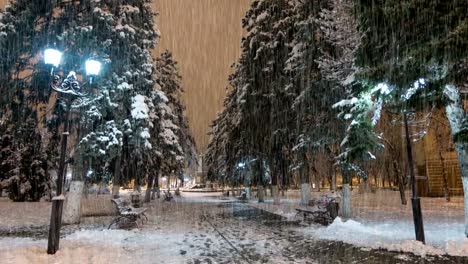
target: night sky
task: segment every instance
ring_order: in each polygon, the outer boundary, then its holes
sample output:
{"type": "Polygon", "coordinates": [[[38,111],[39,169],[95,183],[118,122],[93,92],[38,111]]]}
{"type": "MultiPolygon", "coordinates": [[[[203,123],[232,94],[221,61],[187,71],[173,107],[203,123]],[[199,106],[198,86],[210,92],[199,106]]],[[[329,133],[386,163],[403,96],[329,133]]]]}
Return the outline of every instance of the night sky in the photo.
{"type": "Polygon", "coordinates": [[[207,136],[211,122],[216,116],[217,112],[221,110],[223,100],[226,94],[227,80],[232,65],[237,59],[240,54],[240,43],[242,34],[241,21],[250,4],[250,0],[154,0],[154,7],[161,14],[157,21],[162,37],[158,50],[160,51],[167,48],[173,51],[175,58],[179,61],[185,90],[184,98],[187,105],[187,113],[192,131],[198,145],[199,150],[203,152],[208,144],[209,136],[207,136]]]}

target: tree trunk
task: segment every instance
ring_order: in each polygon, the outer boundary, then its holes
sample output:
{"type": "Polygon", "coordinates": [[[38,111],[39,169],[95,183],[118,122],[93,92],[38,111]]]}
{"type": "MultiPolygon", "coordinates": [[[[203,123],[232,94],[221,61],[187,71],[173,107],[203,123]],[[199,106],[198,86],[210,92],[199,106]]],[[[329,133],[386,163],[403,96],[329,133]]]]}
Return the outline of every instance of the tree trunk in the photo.
{"type": "Polygon", "coordinates": [[[438,148],[438,153],[439,159],[441,163],[442,172],[443,180],[444,195],[446,199],[447,202],[450,202],[450,197],[448,185],[448,177],[444,159],[442,151],[441,142],[442,139],[440,134],[437,136],[438,140],[437,144],[438,148]]]}
{"type": "Polygon", "coordinates": [[[450,123],[451,129],[451,133],[454,141],[461,173],[464,195],[465,217],[465,234],[468,238],[468,143],[464,142],[459,139],[458,135],[461,130],[464,119],[466,115],[463,106],[459,91],[454,85],[445,85],[444,93],[448,100],[446,107],[446,111],[447,117],[450,123]]]}
{"type": "Polygon", "coordinates": [[[246,172],[248,173],[243,172],[244,176],[244,187],[246,195],[246,197],[249,201],[251,198],[251,191],[250,187],[251,181],[250,176],[251,178],[251,172],[246,172]]]}
{"type": "Polygon", "coordinates": [[[66,197],[64,205],[63,213],[63,217],[62,222],[68,224],[77,224],[80,222],[81,214],[81,200],[83,195],[84,183],[82,180],[82,176],[84,172],[83,168],[83,164],[80,156],[78,153],[77,158],[76,165],[73,171],[73,176],[69,192],[66,197]]]}
{"type": "Polygon", "coordinates": [[[116,158],[114,174],[113,186],[112,191],[112,196],[114,199],[119,198],[120,187],[121,179],[121,160],[119,156],[118,158],[116,158]]]}
{"type": "MultiPolygon", "coordinates": [[[[458,160],[462,169],[462,181],[464,194],[464,198],[465,220],[465,234],[468,238],[468,144],[464,143],[463,146],[458,146],[456,147],[458,156],[458,160]]],[[[461,145],[463,144],[459,143],[455,145],[461,145]]]]}
{"type": "Polygon", "coordinates": [[[300,204],[303,205],[308,205],[309,201],[311,198],[311,188],[309,176],[309,168],[307,160],[306,154],[303,154],[303,165],[301,169],[301,200],[300,204]]]}
{"type": "Polygon", "coordinates": [[[155,177],[153,184],[153,188],[151,196],[151,200],[155,200],[157,193],[157,199],[161,198],[160,197],[159,182],[159,172],[156,172],[154,177],[155,177]]]}
{"type": "Polygon", "coordinates": [[[400,195],[401,203],[402,205],[406,205],[407,203],[405,192],[405,186],[400,182],[398,185],[400,195]]]}
{"type": "Polygon", "coordinates": [[[251,191],[250,187],[245,187],[246,199],[249,200],[251,199],[251,191]]]}
{"type": "Polygon", "coordinates": [[[278,185],[272,185],[272,189],[273,203],[275,205],[279,205],[280,203],[280,199],[278,185]]]}
{"type": "Polygon", "coordinates": [[[350,186],[348,183],[343,184],[342,194],[343,192],[342,210],[342,214],[343,218],[347,218],[345,219],[351,218],[352,210],[351,212],[350,198],[351,194],[350,190],[350,186]]]}
{"type": "Polygon", "coordinates": [[[70,187],[70,191],[67,196],[65,201],[65,205],[63,217],[63,223],[70,224],[77,224],[80,222],[81,212],[81,199],[83,191],[84,185],[84,181],[72,181],[70,187]]]}
{"type": "Polygon", "coordinates": [[[330,190],[332,191],[336,191],[337,188],[336,187],[337,184],[336,179],[336,169],[334,165],[332,163],[330,166],[330,172],[329,172],[331,176],[329,177],[331,177],[330,186],[330,190]]]}
{"type": "Polygon", "coordinates": [[[258,202],[264,202],[265,193],[264,182],[264,176],[265,172],[262,159],[258,159],[254,166],[254,171],[253,180],[257,187],[257,194],[258,202]]]}
{"type": "Polygon", "coordinates": [[[278,186],[278,180],[280,176],[280,170],[282,173],[281,166],[274,166],[273,164],[271,165],[270,166],[270,172],[272,177],[271,182],[271,195],[273,198],[273,204],[275,205],[279,205],[280,203],[279,191],[278,186]]]}
{"type": "Polygon", "coordinates": [[[396,160],[393,160],[393,167],[395,175],[395,178],[397,181],[398,188],[400,193],[400,197],[402,205],[406,205],[407,203],[407,201],[405,193],[405,186],[403,177],[406,177],[404,176],[399,168],[398,163],[396,160]]]}
{"type": "Polygon", "coordinates": [[[170,190],[170,186],[171,176],[169,176],[171,175],[167,176],[167,188],[169,192],[170,190]]]}
{"type": "Polygon", "coordinates": [[[259,185],[258,188],[257,194],[258,198],[258,202],[261,203],[265,202],[264,201],[265,193],[265,189],[263,185],[259,185]]]}
{"type": "Polygon", "coordinates": [[[179,187],[182,188],[184,187],[184,176],[182,175],[179,177],[180,181],[179,187]]]}
{"type": "Polygon", "coordinates": [[[278,205],[280,204],[279,187],[278,189],[277,177],[275,177],[273,178],[277,180],[273,180],[272,182],[271,189],[271,195],[273,198],[273,203],[274,205],[278,205]]]}
{"type": "Polygon", "coordinates": [[[301,205],[308,205],[309,202],[311,198],[311,188],[310,183],[302,183],[301,186],[301,205]]]}
{"type": "Polygon", "coordinates": [[[155,178],[154,174],[151,174],[153,175],[149,177],[147,187],[145,194],[144,202],[147,203],[149,203],[151,199],[151,190],[152,190],[155,178]]]}

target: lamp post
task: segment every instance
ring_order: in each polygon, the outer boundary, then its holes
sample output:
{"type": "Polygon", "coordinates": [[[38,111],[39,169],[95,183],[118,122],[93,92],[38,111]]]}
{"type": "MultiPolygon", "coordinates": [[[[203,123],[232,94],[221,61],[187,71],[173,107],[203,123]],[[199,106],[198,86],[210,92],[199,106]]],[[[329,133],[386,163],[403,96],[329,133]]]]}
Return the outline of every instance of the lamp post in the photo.
{"type": "MultiPolygon", "coordinates": [[[[54,75],[54,68],[58,67],[61,61],[62,55],[60,51],[53,49],[48,49],[44,51],[44,63],[52,66],[51,72],[52,78],[50,86],[54,91],[63,96],[65,103],[65,112],[64,125],[60,149],[59,169],[58,169],[56,185],[57,188],[56,195],[52,200],[52,206],[49,232],[47,254],[54,254],[58,251],[59,247],[60,232],[64,199],[65,199],[63,187],[65,178],[65,161],[67,144],[69,132],[69,117],[72,104],[75,99],[85,96],[81,91],[81,86],[74,71],[70,71],[64,80],[59,74],[54,75]]],[[[92,76],[98,75],[101,67],[101,63],[95,60],[88,60],[85,65],[87,74],[90,78],[90,84],[92,76]]]]}
{"type": "Polygon", "coordinates": [[[425,239],[423,221],[420,202],[420,198],[418,197],[416,183],[416,178],[414,172],[414,163],[412,154],[412,150],[409,130],[408,121],[408,113],[406,110],[403,114],[405,131],[407,152],[409,168],[410,176],[412,191],[412,199],[411,197],[412,205],[413,217],[415,229],[416,240],[421,241],[419,242],[425,243],[425,239]]]}

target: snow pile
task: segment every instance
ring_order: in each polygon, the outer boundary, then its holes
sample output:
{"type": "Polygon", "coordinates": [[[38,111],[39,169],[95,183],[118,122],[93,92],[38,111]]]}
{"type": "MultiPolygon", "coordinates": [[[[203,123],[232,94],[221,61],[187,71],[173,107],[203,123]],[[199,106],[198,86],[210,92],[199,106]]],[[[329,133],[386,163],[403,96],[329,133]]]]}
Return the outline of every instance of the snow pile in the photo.
{"type": "Polygon", "coordinates": [[[457,256],[468,256],[468,240],[464,235],[464,229],[463,224],[454,223],[446,224],[448,223],[433,222],[425,223],[425,231],[426,245],[414,240],[415,236],[413,223],[411,221],[399,220],[389,220],[382,222],[363,223],[352,220],[344,221],[338,217],[330,226],[310,229],[306,232],[310,232],[313,236],[319,239],[333,240],[337,240],[363,247],[367,247],[375,249],[382,248],[393,251],[410,252],[420,256],[433,255],[442,255],[447,254],[457,256]]]}

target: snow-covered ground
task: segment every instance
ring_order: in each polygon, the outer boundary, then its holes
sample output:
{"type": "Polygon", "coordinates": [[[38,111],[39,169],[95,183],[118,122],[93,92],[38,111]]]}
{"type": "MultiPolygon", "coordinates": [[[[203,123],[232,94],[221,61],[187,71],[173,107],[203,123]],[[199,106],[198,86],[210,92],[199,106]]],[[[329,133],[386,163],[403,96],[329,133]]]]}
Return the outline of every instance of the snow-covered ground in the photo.
{"type": "MultiPolygon", "coordinates": [[[[142,229],[126,230],[108,230],[104,228],[111,221],[111,217],[87,217],[83,219],[86,224],[73,227],[71,231],[63,233],[59,252],[52,256],[46,254],[47,240],[43,237],[39,238],[0,237],[0,263],[185,263],[336,263],[344,260],[357,263],[396,263],[412,263],[415,259],[411,254],[382,252],[373,249],[384,248],[395,251],[410,252],[419,255],[441,255],[468,256],[468,242],[463,233],[463,212],[461,198],[453,198],[449,204],[442,199],[422,198],[427,245],[423,245],[415,241],[410,206],[400,206],[397,192],[384,191],[376,194],[353,194],[354,218],[345,222],[338,218],[328,227],[315,225],[305,226],[295,226],[269,217],[256,215],[259,211],[251,208],[258,207],[293,220],[299,199],[298,191],[289,191],[279,206],[272,205],[272,198],[267,196],[267,202],[259,204],[253,200],[247,204],[232,203],[233,197],[222,197],[220,193],[182,193],[182,198],[176,197],[174,202],[153,201],[148,206],[149,221],[142,229]],[[356,246],[346,245],[336,241],[342,241],[356,246]]],[[[47,203],[36,203],[36,211],[28,204],[13,203],[1,200],[0,208],[7,208],[8,215],[0,214],[0,228],[35,223],[46,224],[50,216],[47,203]]],[[[106,206],[108,196],[94,197],[89,212],[106,206]]],[[[435,258],[435,263],[455,262],[461,264],[460,259],[450,257],[435,258]]]]}
{"type": "Polygon", "coordinates": [[[76,232],[61,239],[60,244],[60,250],[54,255],[50,255],[46,254],[46,250],[47,240],[43,239],[37,240],[33,240],[29,238],[4,238],[0,239],[0,248],[5,249],[9,249],[0,251],[0,263],[114,263],[184,263],[187,257],[180,254],[177,246],[177,242],[183,239],[180,234],[169,234],[162,232],[157,232],[145,230],[82,230],[76,232]]]}
{"type": "MultiPolygon", "coordinates": [[[[415,240],[415,235],[410,200],[406,206],[401,205],[398,191],[380,190],[376,193],[359,194],[353,190],[352,198],[353,218],[346,221],[338,217],[329,227],[314,225],[299,230],[312,238],[341,241],[362,247],[377,249],[382,248],[394,251],[411,252],[418,255],[439,255],[468,256],[468,239],[464,234],[464,220],[463,201],[462,197],[452,197],[451,202],[446,202],[445,198],[421,198],[425,233],[426,246],[415,240]]],[[[273,205],[271,196],[263,203],[258,203],[253,199],[249,205],[283,216],[289,219],[295,219],[296,211],[300,200],[298,192],[290,191],[281,201],[281,205],[273,205]]],[[[317,197],[323,193],[314,192],[313,196],[317,197]]]]}
{"type": "Polygon", "coordinates": [[[383,248],[394,251],[410,252],[420,256],[433,255],[442,255],[447,254],[457,256],[468,256],[468,239],[463,235],[464,228],[462,224],[456,223],[447,224],[447,223],[435,221],[430,218],[426,219],[425,224],[425,229],[426,245],[414,240],[415,235],[413,222],[405,220],[391,219],[380,222],[370,222],[364,223],[353,220],[344,221],[338,217],[329,227],[309,228],[303,231],[315,238],[331,240],[337,240],[363,247],[367,247],[375,249],[383,248]]]}

